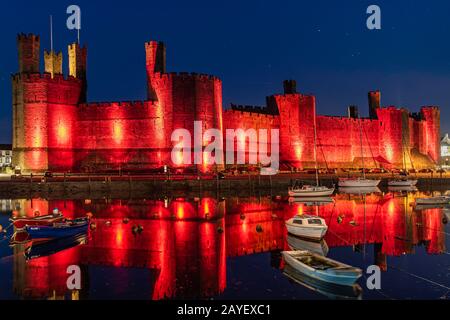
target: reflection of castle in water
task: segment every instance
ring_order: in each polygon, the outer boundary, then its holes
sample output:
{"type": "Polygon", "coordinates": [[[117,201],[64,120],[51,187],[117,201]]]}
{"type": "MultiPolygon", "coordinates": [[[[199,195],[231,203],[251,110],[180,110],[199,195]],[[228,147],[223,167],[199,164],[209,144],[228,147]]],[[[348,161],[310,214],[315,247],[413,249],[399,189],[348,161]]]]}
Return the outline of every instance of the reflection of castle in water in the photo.
{"type": "MultiPolygon", "coordinates": [[[[262,252],[278,251],[288,249],[287,236],[284,221],[296,214],[307,213],[318,214],[324,218],[329,226],[326,242],[330,248],[341,246],[352,246],[356,249],[365,244],[374,244],[374,262],[384,270],[388,269],[386,256],[414,253],[414,246],[424,245],[428,254],[439,254],[445,252],[445,238],[442,209],[433,209],[415,212],[410,205],[413,201],[412,197],[395,197],[391,193],[384,195],[353,196],[347,195],[337,195],[335,203],[318,207],[310,207],[300,204],[262,198],[231,198],[223,201],[209,198],[191,200],[177,199],[172,201],[148,200],[68,200],[64,201],[20,200],[20,210],[14,214],[31,215],[38,209],[42,214],[58,206],[66,215],[75,212],[80,216],[92,211],[97,228],[91,232],[89,244],[63,251],[51,256],[25,262],[22,253],[23,247],[15,247],[14,270],[14,290],[19,296],[34,297],[63,296],[68,293],[66,286],[66,267],[73,264],[82,266],[84,282],[81,297],[87,294],[89,286],[89,266],[146,268],[152,274],[149,285],[150,299],[177,298],[195,298],[213,296],[222,293],[226,286],[226,258],[262,252]],[[144,227],[141,234],[133,235],[132,227],[138,225],[144,227]],[[129,223],[124,223],[124,218],[130,218],[129,223]]],[[[272,255],[272,265],[280,266],[278,255],[272,255]]]]}

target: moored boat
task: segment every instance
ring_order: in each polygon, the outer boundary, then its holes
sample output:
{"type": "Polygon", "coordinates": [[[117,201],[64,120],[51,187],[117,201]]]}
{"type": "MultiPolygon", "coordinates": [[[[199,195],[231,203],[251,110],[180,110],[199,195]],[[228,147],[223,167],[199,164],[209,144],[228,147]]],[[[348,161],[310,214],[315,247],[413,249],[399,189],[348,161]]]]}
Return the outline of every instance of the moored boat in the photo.
{"type": "Polygon", "coordinates": [[[388,186],[399,187],[411,187],[415,186],[418,182],[418,180],[416,179],[401,178],[399,179],[389,180],[388,182],[388,186]]]}
{"type": "Polygon", "coordinates": [[[89,223],[89,218],[81,218],[78,219],[67,221],[63,223],[56,223],[51,226],[26,226],[26,230],[32,239],[48,239],[62,237],[68,237],[76,234],[83,233],[87,232],[89,223]]]}
{"type": "Polygon", "coordinates": [[[329,196],[333,194],[335,189],[333,186],[333,188],[329,188],[325,186],[318,186],[304,185],[300,187],[295,187],[289,188],[288,193],[290,197],[320,197],[329,196]]]}
{"type": "Polygon", "coordinates": [[[11,218],[10,220],[13,224],[16,229],[18,230],[23,229],[27,226],[46,226],[51,225],[55,223],[60,222],[64,220],[64,217],[60,212],[56,213],[45,215],[42,216],[38,215],[34,217],[19,217],[11,218]]]}
{"type": "Polygon", "coordinates": [[[338,186],[341,187],[377,187],[381,181],[382,180],[377,180],[362,178],[339,178],[338,186]]]}
{"type": "Polygon", "coordinates": [[[299,272],[311,278],[330,283],[347,286],[352,286],[362,275],[362,270],[328,258],[306,251],[283,251],[282,254],[285,262],[299,272]]]}
{"type": "Polygon", "coordinates": [[[299,272],[288,264],[287,263],[283,270],[283,274],[291,280],[296,283],[316,292],[325,296],[330,299],[335,300],[360,300],[362,296],[363,289],[357,284],[350,286],[344,285],[346,286],[326,282],[309,277],[299,272]]]}
{"type": "Polygon", "coordinates": [[[435,196],[437,197],[421,198],[416,198],[416,205],[445,205],[450,204],[450,196],[435,196]]]}
{"type": "Polygon", "coordinates": [[[300,237],[314,240],[319,241],[324,237],[328,229],[325,220],[317,216],[305,215],[299,215],[290,219],[285,222],[288,232],[293,235],[300,237]]]}

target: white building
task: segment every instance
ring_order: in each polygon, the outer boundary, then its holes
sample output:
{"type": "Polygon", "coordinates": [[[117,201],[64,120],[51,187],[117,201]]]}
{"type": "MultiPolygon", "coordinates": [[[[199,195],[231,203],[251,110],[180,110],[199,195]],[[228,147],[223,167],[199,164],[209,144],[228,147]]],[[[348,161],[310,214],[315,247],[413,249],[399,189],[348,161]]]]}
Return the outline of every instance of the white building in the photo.
{"type": "Polygon", "coordinates": [[[12,165],[12,145],[8,144],[0,144],[0,168],[11,167],[12,165]]]}
{"type": "Polygon", "coordinates": [[[448,132],[443,138],[441,141],[441,161],[443,166],[449,167],[450,165],[450,138],[448,132]]]}

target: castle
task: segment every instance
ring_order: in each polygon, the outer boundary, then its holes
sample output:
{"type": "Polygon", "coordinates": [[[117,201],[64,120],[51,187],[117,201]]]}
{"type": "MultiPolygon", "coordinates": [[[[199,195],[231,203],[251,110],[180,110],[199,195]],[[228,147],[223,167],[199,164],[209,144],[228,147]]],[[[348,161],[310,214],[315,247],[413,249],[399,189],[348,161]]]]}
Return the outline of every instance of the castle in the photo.
{"type": "MultiPolygon", "coordinates": [[[[40,36],[20,34],[17,39],[19,63],[19,72],[12,76],[13,108],[13,164],[26,172],[43,172],[47,170],[58,172],[96,172],[108,170],[147,170],[160,168],[166,165],[173,167],[171,156],[173,145],[171,134],[175,129],[184,128],[193,132],[194,121],[202,121],[204,129],[216,128],[223,131],[227,129],[279,129],[280,138],[279,143],[281,168],[291,170],[312,167],[314,163],[314,128],[317,129],[317,159],[320,166],[330,168],[348,168],[360,166],[363,160],[368,168],[381,167],[431,167],[439,162],[440,148],[440,110],[436,107],[423,107],[419,113],[411,113],[403,108],[381,107],[381,94],[377,91],[369,93],[369,118],[359,118],[357,107],[349,107],[349,117],[339,117],[316,115],[315,96],[297,93],[295,80],[284,81],[284,93],[269,96],[265,107],[240,106],[232,105],[230,109],[224,111],[222,103],[222,81],[214,76],[192,73],[166,73],[166,46],[160,42],[151,41],[145,44],[148,97],[146,101],[94,103],[87,102],[87,49],[76,43],[68,46],[69,75],[64,77],[62,69],[62,53],[44,51],[45,73],[40,73],[40,36]]],[[[213,171],[219,168],[204,164],[201,171],[213,171]]]]}

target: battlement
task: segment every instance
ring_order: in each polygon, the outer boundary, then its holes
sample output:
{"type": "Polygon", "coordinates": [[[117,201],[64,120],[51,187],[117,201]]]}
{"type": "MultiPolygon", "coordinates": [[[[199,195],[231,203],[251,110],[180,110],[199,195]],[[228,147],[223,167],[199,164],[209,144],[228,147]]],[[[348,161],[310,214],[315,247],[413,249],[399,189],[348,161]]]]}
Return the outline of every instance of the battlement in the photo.
{"type": "Polygon", "coordinates": [[[52,79],[52,75],[50,73],[19,73],[12,75],[12,81],[15,83],[19,83],[20,81],[33,82],[47,81],[53,83],[61,83],[65,82],[73,84],[77,84],[81,83],[81,80],[68,75],[60,74],[55,74],[52,79]]]}
{"type": "Polygon", "coordinates": [[[425,111],[440,112],[440,108],[436,106],[423,106],[421,109],[421,111],[425,111]]]}
{"type": "Polygon", "coordinates": [[[131,101],[109,102],[96,102],[79,104],[80,109],[97,108],[99,109],[104,108],[119,107],[123,109],[132,108],[134,109],[139,108],[146,108],[154,106],[157,102],[145,100],[147,101],[137,100],[139,101],[131,101]]]}
{"type": "Polygon", "coordinates": [[[36,42],[40,41],[40,36],[32,33],[24,34],[26,33],[21,33],[17,35],[17,39],[18,41],[29,40],[36,41],[36,42]]]}
{"type": "Polygon", "coordinates": [[[231,110],[246,112],[259,114],[268,115],[274,115],[273,112],[266,107],[259,106],[243,105],[239,105],[231,104],[231,110]]]}
{"type": "Polygon", "coordinates": [[[172,80],[176,79],[179,80],[179,79],[184,80],[196,80],[206,82],[213,81],[217,81],[221,82],[221,79],[216,76],[213,75],[203,74],[192,72],[193,73],[185,72],[176,72],[164,73],[156,72],[153,74],[153,78],[165,80],[172,80]]]}
{"type": "Polygon", "coordinates": [[[268,113],[260,113],[252,112],[247,110],[237,109],[228,109],[223,111],[224,115],[239,115],[237,116],[248,115],[249,117],[256,118],[265,118],[271,120],[279,119],[279,115],[276,115],[268,113]]]}
{"type": "Polygon", "coordinates": [[[364,118],[354,118],[343,116],[322,115],[317,115],[317,119],[326,119],[334,121],[342,122],[359,123],[359,122],[366,123],[376,123],[380,121],[378,119],[364,118]]]}

